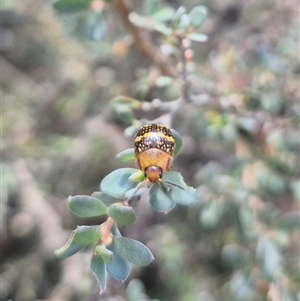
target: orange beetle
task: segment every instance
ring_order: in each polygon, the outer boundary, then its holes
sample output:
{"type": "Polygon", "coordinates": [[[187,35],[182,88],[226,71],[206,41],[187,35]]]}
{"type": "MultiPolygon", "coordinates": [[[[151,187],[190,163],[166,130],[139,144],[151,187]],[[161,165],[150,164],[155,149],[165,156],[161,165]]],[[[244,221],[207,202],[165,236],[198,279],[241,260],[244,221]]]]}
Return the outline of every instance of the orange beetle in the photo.
{"type": "Polygon", "coordinates": [[[135,136],[134,144],[135,154],[139,167],[144,173],[146,178],[153,183],[161,181],[162,176],[164,172],[168,171],[172,168],[174,155],[175,147],[176,146],[174,137],[170,129],[160,124],[147,124],[140,129],[135,136]]]}

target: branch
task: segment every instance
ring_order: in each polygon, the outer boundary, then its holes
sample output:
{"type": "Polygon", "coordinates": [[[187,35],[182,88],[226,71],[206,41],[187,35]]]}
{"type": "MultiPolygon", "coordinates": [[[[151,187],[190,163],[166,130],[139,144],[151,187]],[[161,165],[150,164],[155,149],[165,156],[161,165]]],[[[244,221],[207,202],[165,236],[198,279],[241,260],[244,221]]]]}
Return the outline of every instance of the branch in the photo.
{"type": "Polygon", "coordinates": [[[121,17],[124,25],[131,34],[134,39],[134,42],[139,51],[146,55],[152,62],[158,66],[162,74],[173,78],[177,78],[177,73],[175,69],[167,57],[160,53],[154,46],[150,39],[138,28],[131,23],[129,19],[129,15],[131,12],[131,0],[116,0],[114,6],[116,10],[117,10],[121,17]]]}
{"type": "MultiPolygon", "coordinates": [[[[25,160],[21,159],[14,164],[14,168],[17,178],[19,187],[20,203],[23,212],[27,212],[32,216],[39,226],[40,232],[40,242],[38,255],[43,259],[48,260],[54,256],[54,251],[60,247],[65,243],[66,237],[61,225],[61,219],[46,199],[42,191],[38,187],[37,183],[30,171],[25,160]]],[[[73,294],[78,292],[78,286],[83,276],[82,267],[77,258],[71,258],[62,263],[62,270],[60,276],[60,281],[54,289],[51,295],[53,296],[55,300],[71,300],[73,294]]]]}
{"type": "Polygon", "coordinates": [[[20,159],[14,164],[14,168],[18,183],[20,196],[20,206],[22,210],[31,214],[39,226],[41,233],[41,239],[40,243],[41,249],[41,253],[46,257],[54,256],[53,253],[57,249],[65,242],[65,237],[64,232],[61,226],[61,221],[59,216],[46,199],[28,168],[26,160],[20,159]]]}

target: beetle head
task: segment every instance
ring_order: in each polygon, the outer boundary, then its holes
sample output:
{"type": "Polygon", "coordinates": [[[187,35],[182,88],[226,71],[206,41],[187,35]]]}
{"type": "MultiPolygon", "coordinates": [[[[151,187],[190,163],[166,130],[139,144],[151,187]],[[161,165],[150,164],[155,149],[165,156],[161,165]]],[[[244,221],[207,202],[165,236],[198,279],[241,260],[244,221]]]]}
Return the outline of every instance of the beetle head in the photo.
{"type": "Polygon", "coordinates": [[[145,172],[145,176],[150,182],[154,183],[160,181],[162,177],[163,173],[161,168],[156,166],[150,166],[146,168],[145,172]]]}

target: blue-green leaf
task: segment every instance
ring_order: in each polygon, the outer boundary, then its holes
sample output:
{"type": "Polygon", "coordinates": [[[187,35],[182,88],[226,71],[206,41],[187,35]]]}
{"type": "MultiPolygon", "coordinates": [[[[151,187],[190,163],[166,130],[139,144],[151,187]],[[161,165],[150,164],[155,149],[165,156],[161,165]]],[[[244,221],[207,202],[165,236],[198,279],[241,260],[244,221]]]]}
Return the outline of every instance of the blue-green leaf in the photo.
{"type": "Polygon", "coordinates": [[[204,22],[208,14],[208,10],[206,7],[202,6],[196,6],[191,10],[189,14],[191,26],[195,29],[198,29],[204,22]]]}
{"type": "Polygon", "coordinates": [[[186,38],[188,38],[190,40],[197,42],[204,42],[208,40],[208,36],[204,34],[198,33],[191,33],[187,35],[186,38]]]}
{"type": "Polygon", "coordinates": [[[145,245],[138,241],[132,239],[121,237],[114,237],[113,242],[114,248],[116,252],[126,260],[131,263],[140,266],[144,266],[150,264],[154,258],[154,257],[151,252],[145,245]]]}
{"type": "Polygon", "coordinates": [[[187,186],[179,172],[171,171],[164,174],[162,180],[166,182],[165,186],[167,186],[169,190],[168,192],[176,203],[184,205],[191,205],[198,201],[198,195],[197,190],[192,187],[187,186]]]}
{"type": "MultiPolygon", "coordinates": [[[[132,279],[127,286],[126,291],[128,301],[138,301],[143,300],[143,297],[145,293],[145,288],[142,281],[138,279],[132,279]]],[[[153,298],[152,301],[154,301],[153,298]]]]}
{"type": "Polygon", "coordinates": [[[201,210],[200,214],[199,219],[201,223],[204,227],[211,228],[215,227],[219,222],[222,216],[224,209],[218,202],[214,201],[212,202],[211,202],[205,207],[201,210]]]}
{"type": "Polygon", "coordinates": [[[145,0],[144,3],[143,9],[145,14],[147,15],[151,15],[156,11],[157,11],[158,8],[160,3],[160,0],[145,0]]]}
{"type": "Polygon", "coordinates": [[[176,130],[172,129],[171,130],[171,131],[174,137],[175,141],[176,144],[174,157],[176,157],[179,153],[181,150],[183,146],[183,140],[181,136],[176,130]]]}
{"type": "Polygon", "coordinates": [[[138,171],[130,176],[129,179],[130,180],[136,183],[142,182],[145,178],[145,176],[144,172],[143,172],[140,170],[138,170],[138,171]]]}
{"type": "Polygon", "coordinates": [[[93,242],[99,241],[101,237],[100,226],[78,226],[76,229],[73,237],[74,241],[78,243],[83,245],[87,245],[93,242]]]}
{"type": "Polygon", "coordinates": [[[110,217],[118,223],[122,225],[126,225],[127,226],[132,224],[136,221],[136,217],[133,209],[131,208],[133,207],[125,206],[122,204],[114,204],[109,207],[108,214],[110,217]]]}
{"type": "Polygon", "coordinates": [[[107,272],[114,278],[121,281],[125,281],[128,276],[130,272],[130,264],[122,257],[118,254],[114,248],[114,244],[112,244],[107,248],[113,252],[113,256],[112,261],[111,263],[107,263],[107,272]]]}
{"type": "Polygon", "coordinates": [[[266,236],[261,236],[258,242],[256,251],[256,255],[258,259],[261,263],[262,267],[267,275],[271,279],[279,272],[280,268],[280,264],[282,260],[282,255],[277,245],[271,240],[266,236]]]}
{"type": "Polygon", "coordinates": [[[132,110],[129,106],[125,105],[119,105],[115,107],[115,111],[117,115],[120,120],[127,124],[132,124],[132,123],[135,118],[135,117],[132,110]]]}
{"type": "Polygon", "coordinates": [[[78,216],[81,217],[91,217],[100,216],[107,213],[107,208],[105,204],[100,200],[99,199],[92,196],[82,195],[76,195],[78,196],[69,197],[68,201],[69,201],[68,205],[69,209],[73,214],[78,216]]]}
{"type": "Polygon", "coordinates": [[[150,204],[154,210],[167,212],[168,211],[172,209],[176,204],[172,197],[170,193],[164,186],[160,186],[160,185],[156,183],[151,186],[149,196],[149,200],[150,204]]]}
{"type": "Polygon", "coordinates": [[[178,26],[177,24],[176,33],[179,34],[186,33],[186,32],[188,29],[190,25],[190,18],[188,14],[184,13],[181,17],[178,26]]]}
{"type": "Polygon", "coordinates": [[[71,13],[80,11],[88,9],[92,0],[56,0],[52,2],[52,6],[57,10],[60,12],[65,13],[71,13]]]}
{"type": "Polygon", "coordinates": [[[123,196],[126,192],[127,191],[137,185],[138,184],[134,182],[129,179],[130,176],[138,171],[137,169],[133,168],[122,168],[114,171],[105,177],[102,181],[100,185],[100,190],[106,194],[115,197],[119,197],[123,196]]]}
{"type": "Polygon", "coordinates": [[[230,282],[230,288],[231,294],[238,297],[238,300],[249,300],[249,295],[250,297],[253,291],[253,287],[251,286],[250,273],[247,273],[245,270],[239,269],[233,275],[230,282]]]}
{"type": "Polygon", "coordinates": [[[159,21],[162,22],[170,20],[174,14],[174,9],[170,7],[165,7],[163,8],[162,8],[153,13],[151,16],[155,21],[159,21]]]}
{"type": "Polygon", "coordinates": [[[94,250],[94,254],[101,256],[106,263],[111,263],[113,258],[113,252],[107,249],[106,246],[100,244],[96,246],[94,250]]]}
{"type": "Polygon", "coordinates": [[[128,17],[130,21],[131,22],[135,25],[139,27],[146,27],[147,22],[147,18],[143,16],[142,16],[135,12],[131,12],[128,17]]]}
{"type": "Polygon", "coordinates": [[[153,29],[165,35],[170,35],[172,32],[171,28],[167,27],[164,23],[159,22],[155,22],[153,25],[153,29]]]}
{"type": "Polygon", "coordinates": [[[108,195],[104,193],[99,191],[94,191],[91,196],[96,198],[103,202],[107,207],[108,207],[113,204],[122,201],[118,198],[116,198],[108,195]]]}
{"type": "Polygon", "coordinates": [[[123,105],[133,109],[137,109],[141,107],[142,103],[142,102],[136,99],[127,96],[121,95],[119,95],[115,97],[111,100],[111,105],[115,108],[121,105],[123,105]]]}
{"type": "Polygon", "coordinates": [[[170,86],[173,82],[174,81],[173,78],[166,76],[161,76],[157,77],[157,78],[155,82],[155,85],[158,87],[163,87],[170,86]]]}
{"type": "Polygon", "coordinates": [[[182,15],[186,13],[186,8],[184,6],[180,6],[174,14],[172,18],[171,24],[171,28],[176,29],[176,27],[178,24],[182,15]]]}
{"type": "Polygon", "coordinates": [[[114,223],[111,229],[111,234],[112,232],[113,236],[122,236],[116,224],[117,223],[114,223]]]}
{"type": "Polygon", "coordinates": [[[247,253],[245,249],[238,245],[230,244],[231,245],[226,245],[222,250],[222,256],[223,260],[227,263],[232,267],[239,268],[243,268],[245,265],[247,261],[247,253]]]}
{"type": "Polygon", "coordinates": [[[91,40],[96,41],[100,41],[104,38],[107,31],[107,24],[103,11],[93,14],[88,20],[88,21],[86,29],[87,33],[87,37],[91,40]]]}
{"type": "Polygon", "coordinates": [[[92,257],[90,264],[90,268],[98,283],[99,283],[100,289],[100,293],[104,291],[106,287],[106,277],[107,279],[106,272],[106,265],[102,257],[94,254],[92,257]]]}
{"type": "Polygon", "coordinates": [[[131,162],[135,160],[135,155],[134,148],[129,148],[131,149],[127,149],[121,152],[117,155],[117,158],[122,162],[131,162]]]}
{"type": "Polygon", "coordinates": [[[276,219],[275,225],[280,228],[282,228],[287,230],[291,230],[295,228],[300,228],[300,212],[298,211],[293,211],[295,212],[290,212],[283,214],[276,219]]]}
{"type": "Polygon", "coordinates": [[[71,233],[70,237],[65,245],[59,249],[55,251],[55,254],[58,258],[63,259],[64,259],[73,255],[88,245],[89,244],[81,244],[75,241],[74,238],[76,230],[75,230],[71,233]]]}

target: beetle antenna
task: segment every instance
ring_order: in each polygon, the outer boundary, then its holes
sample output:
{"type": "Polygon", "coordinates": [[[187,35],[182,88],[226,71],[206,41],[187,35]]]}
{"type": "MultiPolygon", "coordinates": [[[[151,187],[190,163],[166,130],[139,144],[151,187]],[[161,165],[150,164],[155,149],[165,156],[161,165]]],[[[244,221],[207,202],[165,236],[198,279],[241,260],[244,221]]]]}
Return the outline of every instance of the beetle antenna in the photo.
{"type": "Polygon", "coordinates": [[[176,184],[172,183],[168,181],[164,181],[167,183],[174,186],[179,188],[183,190],[186,190],[184,188],[176,184]]]}

